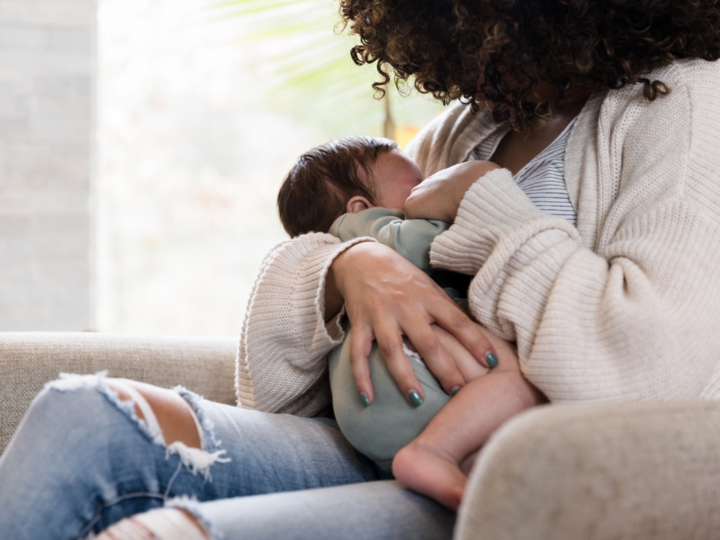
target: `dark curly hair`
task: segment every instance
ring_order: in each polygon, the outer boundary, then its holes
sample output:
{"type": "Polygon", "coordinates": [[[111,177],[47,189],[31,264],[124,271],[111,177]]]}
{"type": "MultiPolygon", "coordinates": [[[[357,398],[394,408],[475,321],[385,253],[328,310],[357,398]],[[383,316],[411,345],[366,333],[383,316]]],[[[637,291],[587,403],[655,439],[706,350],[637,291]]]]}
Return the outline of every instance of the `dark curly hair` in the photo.
{"type": "Polygon", "coordinates": [[[456,99],[471,103],[474,111],[479,109],[475,100],[480,74],[485,75],[481,90],[495,106],[491,114],[497,122],[509,121],[515,130],[524,131],[549,117],[549,103],[541,98],[540,85],[548,84],[558,88],[555,98],[559,107],[566,103],[569,93],[576,90],[590,91],[603,87],[617,89],[629,84],[644,83],[644,95],[650,100],[671,90],[662,82],[649,80],[645,75],[650,71],[682,58],[718,59],[720,55],[720,3],[716,0],[340,0],[340,15],[351,33],[359,35],[361,43],[352,49],[351,56],[357,65],[376,62],[382,80],[372,85],[381,97],[393,71],[396,85],[401,89],[412,75],[417,91],[431,94],[446,104],[456,99]]]}
{"type": "Polygon", "coordinates": [[[379,137],[352,136],[341,139],[334,140],[312,149],[300,156],[285,178],[278,194],[277,203],[279,216],[285,230],[292,237],[311,232],[327,232],[335,220],[344,213],[347,201],[356,195],[363,195],[371,204],[375,204],[375,194],[372,186],[367,180],[379,156],[398,149],[398,145],[394,141],[379,137]]]}

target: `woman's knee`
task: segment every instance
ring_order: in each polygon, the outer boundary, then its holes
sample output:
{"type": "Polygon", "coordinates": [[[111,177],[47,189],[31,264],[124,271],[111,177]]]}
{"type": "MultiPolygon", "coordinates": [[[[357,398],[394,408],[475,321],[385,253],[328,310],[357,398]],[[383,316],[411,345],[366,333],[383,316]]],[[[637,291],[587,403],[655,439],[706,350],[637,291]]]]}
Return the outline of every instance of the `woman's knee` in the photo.
{"type": "Polygon", "coordinates": [[[113,405],[127,416],[134,420],[153,441],[170,445],[178,441],[191,448],[201,448],[204,434],[193,408],[178,392],[124,379],[105,378],[102,373],[94,375],[65,375],[61,378],[47,383],[44,389],[32,403],[27,415],[38,414],[43,417],[51,412],[56,421],[87,426],[99,418],[97,414],[87,414],[98,410],[97,396],[102,396],[108,404],[113,405]],[[78,412],[73,405],[83,401],[93,402],[85,407],[80,406],[78,412]]]}
{"type": "MultiPolygon", "coordinates": [[[[159,390],[160,396],[197,412],[198,422],[196,427],[192,415],[184,427],[192,426],[196,435],[203,429],[202,439],[208,441],[207,450],[185,444],[182,440],[172,439],[166,444],[161,430],[154,432],[145,420],[147,412],[158,408],[154,391],[106,378],[103,374],[82,376],[72,375],[50,382],[35,399],[16,434],[0,460],[0,484],[25,486],[27,493],[39,493],[41,488],[49,493],[63,493],[62,501],[53,501],[46,510],[50,514],[62,511],[62,506],[74,516],[72,526],[84,532],[78,536],[83,538],[90,530],[97,532],[126,515],[162,504],[166,499],[190,492],[211,482],[210,470],[215,464],[229,461],[214,435],[210,421],[205,419],[200,398],[183,389],[159,390]],[[148,407],[139,416],[135,407],[138,396],[148,407]],[[63,467],[57,467],[59,458],[63,467]]],[[[173,421],[173,415],[160,416],[158,424],[173,421]]],[[[17,499],[8,492],[4,494],[8,500],[17,499]]]]}
{"type": "Polygon", "coordinates": [[[106,425],[102,411],[105,401],[100,394],[91,387],[96,386],[97,376],[92,375],[86,376],[67,376],[47,383],[43,389],[34,399],[26,412],[18,431],[37,430],[42,432],[55,431],[81,436],[80,432],[96,433],[106,425]]]}
{"type": "Polygon", "coordinates": [[[120,446],[131,445],[134,449],[137,444],[129,434],[128,429],[139,432],[155,446],[163,447],[166,460],[176,454],[183,465],[194,475],[199,473],[209,481],[211,466],[229,461],[214,434],[210,423],[202,420],[203,412],[200,407],[201,397],[181,387],[170,390],[124,379],[108,379],[102,374],[85,376],[71,375],[50,383],[47,387],[63,392],[83,388],[91,388],[104,398],[105,403],[121,413],[123,417],[113,414],[113,422],[121,422],[124,435],[118,432],[108,433],[108,439],[118,439],[114,442],[120,446]]]}
{"type": "Polygon", "coordinates": [[[106,384],[117,393],[119,400],[133,403],[136,416],[144,421],[151,431],[161,433],[164,443],[168,445],[179,442],[191,448],[202,448],[202,430],[191,406],[176,392],[144,383],[123,379],[107,379],[106,384]]]}
{"type": "Polygon", "coordinates": [[[102,373],[94,375],[65,375],[60,379],[49,382],[32,403],[17,435],[51,441],[53,446],[60,444],[75,444],[74,438],[94,447],[104,444],[113,445],[138,444],[130,434],[138,433],[155,445],[166,447],[168,455],[179,454],[183,462],[195,469],[205,469],[206,458],[204,448],[216,450],[213,434],[204,429],[191,403],[200,400],[195,395],[181,388],[174,391],[122,379],[108,379],[102,373]],[[194,468],[195,461],[202,464],[194,468]]]}

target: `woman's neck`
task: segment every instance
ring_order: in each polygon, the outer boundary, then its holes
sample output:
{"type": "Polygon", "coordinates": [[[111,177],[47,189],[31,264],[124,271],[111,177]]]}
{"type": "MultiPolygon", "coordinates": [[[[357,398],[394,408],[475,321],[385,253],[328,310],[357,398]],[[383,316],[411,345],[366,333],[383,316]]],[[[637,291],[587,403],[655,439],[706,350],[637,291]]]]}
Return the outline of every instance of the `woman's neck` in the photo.
{"type": "Polygon", "coordinates": [[[591,94],[589,91],[571,93],[566,99],[562,108],[558,107],[556,102],[550,102],[550,117],[546,122],[539,126],[530,129],[526,135],[513,131],[508,132],[497,147],[490,161],[510,170],[515,175],[528,163],[554,141],[580,112],[591,94]]]}
{"type": "Polygon", "coordinates": [[[548,143],[553,141],[581,111],[590,96],[592,92],[588,90],[577,89],[570,92],[565,98],[562,108],[559,107],[556,98],[557,92],[557,88],[549,85],[540,88],[540,95],[550,103],[550,115],[547,121],[541,125],[529,130],[527,138],[532,139],[538,138],[545,139],[549,136],[553,137],[548,143]]]}

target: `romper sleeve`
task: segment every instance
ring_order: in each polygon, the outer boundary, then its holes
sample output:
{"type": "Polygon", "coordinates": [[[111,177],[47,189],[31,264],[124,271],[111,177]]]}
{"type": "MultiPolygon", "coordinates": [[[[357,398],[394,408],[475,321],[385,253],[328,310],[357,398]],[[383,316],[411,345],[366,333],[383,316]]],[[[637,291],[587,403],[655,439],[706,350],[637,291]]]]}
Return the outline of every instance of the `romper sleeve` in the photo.
{"type": "Polygon", "coordinates": [[[489,172],[472,186],[461,203],[455,224],[432,245],[432,265],[476,275],[469,290],[469,306],[478,320],[504,339],[516,341],[523,373],[554,402],[689,399],[720,396],[717,362],[720,354],[720,230],[720,154],[716,149],[720,112],[712,85],[689,85],[671,74],[662,80],[669,82],[673,92],[652,102],[644,99],[640,88],[627,88],[623,96],[635,91],[636,97],[608,104],[606,112],[612,119],[599,126],[608,136],[607,148],[600,148],[600,167],[609,183],[598,187],[599,198],[608,197],[608,211],[599,227],[597,246],[585,247],[574,227],[565,221],[537,210],[504,168],[489,172]]]}
{"type": "Polygon", "coordinates": [[[391,248],[406,259],[422,270],[427,272],[431,269],[429,256],[431,244],[437,237],[448,229],[450,225],[444,221],[419,219],[407,220],[403,219],[405,215],[400,211],[377,207],[358,212],[345,214],[339,217],[330,228],[330,233],[342,241],[346,241],[360,237],[370,237],[391,248]]]}
{"type": "Polygon", "coordinates": [[[239,406],[260,411],[313,416],[330,404],[330,397],[325,358],[328,352],[343,341],[344,333],[339,323],[344,310],[325,324],[324,302],[325,276],[334,259],[347,248],[359,242],[374,240],[366,237],[344,242],[328,234],[310,233],[276,245],[265,257],[258,272],[246,310],[236,362],[236,389],[239,406]]]}

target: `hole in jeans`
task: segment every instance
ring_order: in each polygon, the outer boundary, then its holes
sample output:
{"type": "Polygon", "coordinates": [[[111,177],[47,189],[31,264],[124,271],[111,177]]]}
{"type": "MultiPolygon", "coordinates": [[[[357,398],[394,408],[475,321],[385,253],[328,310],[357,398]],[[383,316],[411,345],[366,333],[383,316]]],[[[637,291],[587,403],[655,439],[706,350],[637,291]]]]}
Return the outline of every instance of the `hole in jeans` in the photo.
{"type": "MultiPolygon", "coordinates": [[[[128,417],[146,437],[156,444],[166,448],[166,459],[177,453],[181,465],[194,475],[200,473],[208,481],[212,481],[210,469],[215,463],[228,463],[230,459],[222,456],[227,452],[220,448],[220,442],[214,436],[212,423],[204,415],[199,403],[200,397],[182,387],[176,387],[173,392],[182,399],[178,402],[171,398],[171,408],[170,412],[164,410],[160,421],[144,395],[132,382],[121,379],[107,379],[105,371],[94,375],[61,374],[61,378],[46,385],[50,389],[65,392],[91,387],[95,388],[128,417]],[[177,426],[179,422],[184,423],[188,430],[196,429],[181,440],[173,440],[167,445],[162,424],[177,426]],[[200,441],[196,444],[186,444],[190,440],[200,441]]],[[[149,387],[145,392],[154,391],[154,387],[149,387]]]]}

